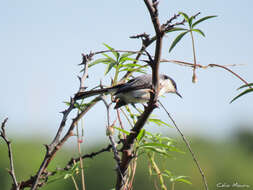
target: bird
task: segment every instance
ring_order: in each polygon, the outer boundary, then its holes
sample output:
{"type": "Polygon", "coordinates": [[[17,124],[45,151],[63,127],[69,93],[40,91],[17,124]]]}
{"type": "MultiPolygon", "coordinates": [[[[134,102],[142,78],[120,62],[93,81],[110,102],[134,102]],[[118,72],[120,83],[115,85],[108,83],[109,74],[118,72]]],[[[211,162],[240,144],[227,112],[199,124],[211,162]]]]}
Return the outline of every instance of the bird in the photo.
{"type": "MultiPolygon", "coordinates": [[[[152,75],[150,74],[144,74],[132,79],[125,83],[116,85],[111,87],[94,90],[79,92],[74,96],[74,100],[78,100],[101,94],[112,94],[115,98],[116,105],[115,105],[114,109],[117,109],[128,104],[130,104],[134,105],[137,103],[144,103],[149,101],[150,99],[150,92],[152,92],[152,75]]],[[[166,75],[160,73],[159,78],[159,85],[160,89],[158,95],[158,96],[162,96],[166,93],[174,93],[180,97],[183,98],[177,90],[177,86],[174,80],[170,77],[166,75]]]]}

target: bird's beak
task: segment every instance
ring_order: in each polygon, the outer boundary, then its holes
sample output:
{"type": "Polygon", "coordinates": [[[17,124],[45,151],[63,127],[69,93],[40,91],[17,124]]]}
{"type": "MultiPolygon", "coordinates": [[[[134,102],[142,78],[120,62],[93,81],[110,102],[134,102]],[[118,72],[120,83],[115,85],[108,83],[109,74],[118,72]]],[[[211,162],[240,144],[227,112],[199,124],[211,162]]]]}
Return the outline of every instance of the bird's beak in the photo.
{"type": "Polygon", "coordinates": [[[175,94],[176,92],[176,96],[177,94],[181,99],[182,97],[180,93],[176,91],[175,94]]]}

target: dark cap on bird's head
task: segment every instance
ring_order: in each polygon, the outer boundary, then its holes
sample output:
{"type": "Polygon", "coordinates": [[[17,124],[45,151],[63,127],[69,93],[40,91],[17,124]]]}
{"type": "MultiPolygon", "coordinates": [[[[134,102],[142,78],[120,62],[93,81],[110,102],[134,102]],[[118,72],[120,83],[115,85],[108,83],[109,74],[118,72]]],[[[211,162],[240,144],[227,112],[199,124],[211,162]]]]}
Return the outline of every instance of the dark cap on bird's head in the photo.
{"type": "Polygon", "coordinates": [[[162,74],[160,74],[160,81],[161,79],[160,83],[161,87],[159,88],[163,91],[162,92],[158,94],[161,95],[165,93],[174,93],[180,97],[182,98],[181,94],[177,91],[177,86],[174,80],[170,77],[166,75],[162,74]]]}

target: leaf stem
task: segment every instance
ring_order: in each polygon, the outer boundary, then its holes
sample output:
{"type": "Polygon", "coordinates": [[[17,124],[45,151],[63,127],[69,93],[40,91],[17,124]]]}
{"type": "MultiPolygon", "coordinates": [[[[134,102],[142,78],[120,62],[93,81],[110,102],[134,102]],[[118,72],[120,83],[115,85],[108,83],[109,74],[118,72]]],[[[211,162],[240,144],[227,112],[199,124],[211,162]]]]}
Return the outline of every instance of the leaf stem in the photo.
{"type": "Polygon", "coordinates": [[[191,29],[190,27],[190,32],[192,43],[193,57],[194,61],[193,74],[192,82],[195,83],[197,79],[196,78],[196,68],[197,67],[196,63],[197,65],[196,61],[197,63],[196,59],[196,55],[195,46],[193,34],[191,29]]]}
{"type": "Polygon", "coordinates": [[[149,152],[148,157],[150,161],[151,165],[151,166],[155,171],[158,177],[161,187],[162,190],[167,190],[167,189],[164,183],[163,176],[162,177],[161,172],[154,159],[154,154],[151,155],[149,152]]]}

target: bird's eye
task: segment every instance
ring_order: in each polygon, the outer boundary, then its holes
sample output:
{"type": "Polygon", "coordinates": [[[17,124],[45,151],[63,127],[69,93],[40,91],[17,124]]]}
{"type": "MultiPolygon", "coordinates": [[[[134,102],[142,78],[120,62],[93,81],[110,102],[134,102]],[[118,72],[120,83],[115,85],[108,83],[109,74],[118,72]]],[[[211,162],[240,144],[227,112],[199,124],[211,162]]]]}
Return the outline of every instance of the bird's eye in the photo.
{"type": "Polygon", "coordinates": [[[166,75],[164,75],[164,79],[168,79],[170,78],[166,75]]]}

